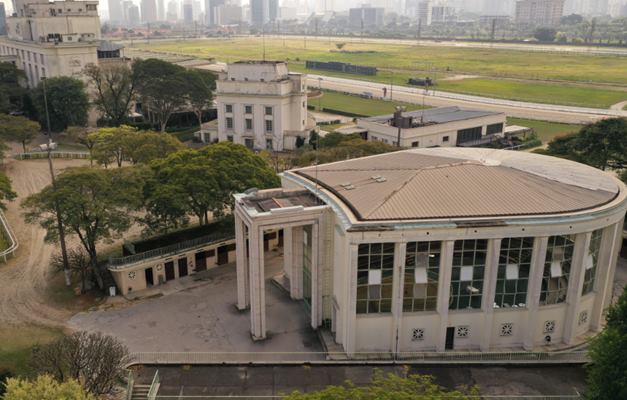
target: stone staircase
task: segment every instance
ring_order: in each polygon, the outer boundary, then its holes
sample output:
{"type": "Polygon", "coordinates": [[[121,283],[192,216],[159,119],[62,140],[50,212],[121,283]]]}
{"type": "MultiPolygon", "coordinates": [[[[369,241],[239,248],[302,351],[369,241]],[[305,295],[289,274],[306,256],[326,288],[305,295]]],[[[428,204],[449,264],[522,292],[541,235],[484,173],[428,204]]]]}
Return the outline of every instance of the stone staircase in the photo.
{"type": "Polygon", "coordinates": [[[139,384],[137,384],[133,386],[131,400],[147,400],[148,398],[148,394],[150,389],[150,385],[144,384],[146,385],[139,384]]]}

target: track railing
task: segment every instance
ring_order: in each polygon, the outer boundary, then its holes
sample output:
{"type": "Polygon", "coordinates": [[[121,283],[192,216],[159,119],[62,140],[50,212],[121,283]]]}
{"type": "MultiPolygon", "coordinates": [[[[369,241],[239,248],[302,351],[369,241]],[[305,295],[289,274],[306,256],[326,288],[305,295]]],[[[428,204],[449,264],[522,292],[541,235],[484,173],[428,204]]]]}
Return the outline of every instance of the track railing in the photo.
{"type": "Polygon", "coordinates": [[[19,244],[3,212],[0,210],[0,223],[2,231],[1,234],[3,235],[9,246],[4,250],[0,254],[0,258],[6,263],[8,256],[12,256],[19,246],[19,244]]]}

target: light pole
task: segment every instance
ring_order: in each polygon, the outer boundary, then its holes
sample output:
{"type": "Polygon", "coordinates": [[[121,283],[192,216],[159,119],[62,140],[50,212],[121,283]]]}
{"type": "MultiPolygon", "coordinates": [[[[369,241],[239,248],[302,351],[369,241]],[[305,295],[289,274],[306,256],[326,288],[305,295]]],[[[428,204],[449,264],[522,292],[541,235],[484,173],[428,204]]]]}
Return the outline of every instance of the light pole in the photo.
{"type": "Polygon", "coordinates": [[[395,109],[396,110],[394,114],[395,123],[397,124],[397,147],[399,148],[401,147],[401,143],[402,121],[402,112],[406,110],[406,107],[402,106],[396,106],[395,109]]]}
{"type": "MultiPolygon", "coordinates": [[[[66,287],[71,285],[69,264],[65,239],[64,229],[60,213],[60,208],[57,200],[55,197],[54,204],[55,212],[57,219],[57,226],[61,249],[65,279],[66,287]]],[[[46,77],[41,78],[43,88],[44,102],[44,106],[46,117],[48,142],[47,145],[47,155],[53,191],[56,192],[56,183],[51,153],[52,147],[51,130],[50,119],[47,100],[46,77]]]]}

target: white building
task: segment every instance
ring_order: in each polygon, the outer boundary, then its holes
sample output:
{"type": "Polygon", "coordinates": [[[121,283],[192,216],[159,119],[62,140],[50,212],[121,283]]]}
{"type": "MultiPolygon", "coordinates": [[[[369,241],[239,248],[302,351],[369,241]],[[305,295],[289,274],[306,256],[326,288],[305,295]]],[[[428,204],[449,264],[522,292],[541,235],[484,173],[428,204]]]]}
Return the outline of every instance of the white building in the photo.
{"type": "Polygon", "coordinates": [[[515,17],[517,23],[541,26],[555,26],[559,25],[560,20],[564,13],[564,4],[565,0],[518,0],[516,4],[515,17]]]}
{"type": "Polygon", "coordinates": [[[401,147],[431,147],[470,146],[489,142],[497,137],[502,136],[506,121],[506,114],[488,111],[463,109],[454,106],[404,112],[399,115],[394,114],[357,119],[357,128],[366,132],[366,139],[370,141],[381,141],[388,144],[397,145],[400,126],[401,147]]]}
{"type": "Polygon", "coordinates": [[[237,305],[240,310],[250,309],[251,332],[254,340],[264,340],[273,328],[266,320],[264,256],[264,231],[283,230],[284,284],[293,299],[306,302],[312,328],[329,328],[327,346],[340,346],[350,356],[361,352],[406,353],[423,351],[521,349],[557,348],[584,342],[587,335],[602,330],[603,311],[609,306],[627,202],[625,185],[610,174],[575,162],[523,152],[467,148],[415,149],[299,169],[282,173],[282,188],[236,195],[235,218],[237,275],[237,305]]]}
{"type": "Polygon", "coordinates": [[[88,63],[97,63],[97,49],[100,37],[100,26],[97,8],[98,1],[61,1],[49,2],[45,0],[15,0],[15,16],[7,19],[7,37],[0,37],[0,56],[13,56],[17,58],[17,66],[25,71],[29,86],[36,86],[42,77],[69,76],[78,76],[88,63]]]}
{"type": "Polygon", "coordinates": [[[277,151],[296,149],[296,142],[299,137],[304,139],[308,138],[310,129],[313,129],[307,119],[307,95],[305,75],[289,73],[286,62],[270,61],[242,61],[227,65],[227,72],[221,73],[217,82],[216,97],[218,116],[218,128],[217,137],[212,137],[208,140],[231,141],[257,149],[271,149],[277,151]]]}

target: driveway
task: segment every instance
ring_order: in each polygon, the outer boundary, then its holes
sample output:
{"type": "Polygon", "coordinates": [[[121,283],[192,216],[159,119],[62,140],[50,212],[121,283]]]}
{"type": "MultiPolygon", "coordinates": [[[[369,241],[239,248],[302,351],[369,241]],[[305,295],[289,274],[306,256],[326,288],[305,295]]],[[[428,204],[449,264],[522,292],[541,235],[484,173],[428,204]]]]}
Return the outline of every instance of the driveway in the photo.
{"type": "MultiPolygon", "coordinates": [[[[241,312],[236,309],[236,271],[233,263],[173,282],[167,283],[192,287],[160,297],[136,301],[118,308],[77,314],[70,321],[70,326],[75,329],[98,331],[115,336],[123,341],[131,352],[322,352],[315,332],[308,326],[308,316],[301,302],[292,301],[287,293],[270,282],[271,277],[280,273],[282,266],[282,256],[268,256],[266,272],[266,306],[268,337],[266,341],[252,342],[250,335],[249,311],[241,312]]],[[[164,293],[172,292],[166,287],[164,293]]]]}

